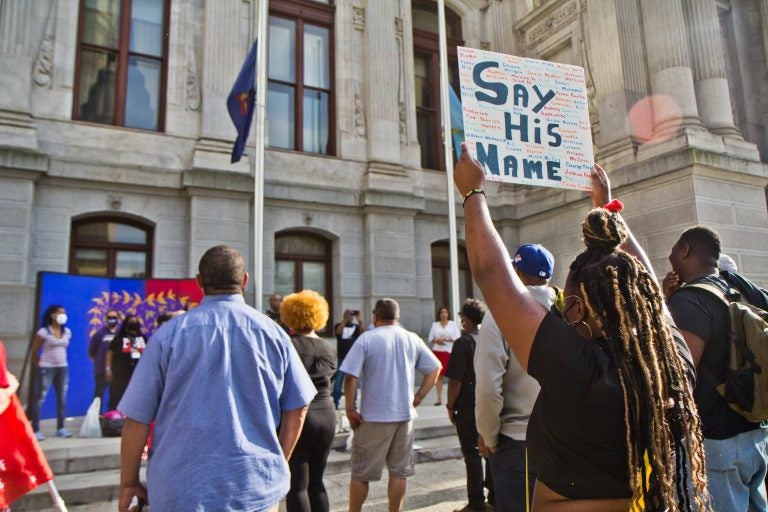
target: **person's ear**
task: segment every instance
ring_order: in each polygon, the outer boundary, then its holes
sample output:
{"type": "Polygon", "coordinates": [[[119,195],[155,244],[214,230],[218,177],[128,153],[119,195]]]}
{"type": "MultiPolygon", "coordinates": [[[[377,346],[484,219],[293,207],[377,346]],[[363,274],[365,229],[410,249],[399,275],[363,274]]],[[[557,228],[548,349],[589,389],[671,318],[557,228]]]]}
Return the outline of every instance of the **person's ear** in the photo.
{"type": "Polygon", "coordinates": [[[196,281],[200,289],[204,290],[204,289],[201,276],[199,273],[196,276],[196,281]]]}
{"type": "Polygon", "coordinates": [[[244,291],[249,280],[249,274],[246,272],[245,272],[243,277],[242,284],[241,286],[244,291]]]}
{"type": "Polygon", "coordinates": [[[586,308],[584,303],[581,298],[577,298],[574,304],[573,309],[574,313],[573,319],[576,323],[580,322],[584,320],[586,315],[586,308]]]}
{"type": "Polygon", "coordinates": [[[691,253],[691,248],[690,244],[683,244],[680,249],[680,257],[683,259],[687,258],[691,253]]]}

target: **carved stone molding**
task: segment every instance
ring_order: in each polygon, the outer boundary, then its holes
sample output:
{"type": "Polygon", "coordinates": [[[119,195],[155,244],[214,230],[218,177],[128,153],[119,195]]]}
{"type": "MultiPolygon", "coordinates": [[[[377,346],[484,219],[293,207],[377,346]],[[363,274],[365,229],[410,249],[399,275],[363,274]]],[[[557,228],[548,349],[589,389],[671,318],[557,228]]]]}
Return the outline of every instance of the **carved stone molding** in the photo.
{"type": "Polygon", "coordinates": [[[366,122],[365,108],[362,96],[359,92],[355,92],[354,101],[354,111],[355,133],[355,137],[365,138],[367,133],[366,122]]]}
{"type": "Polygon", "coordinates": [[[405,104],[401,101],[398,106],[399,122],[399,126],[400,144],[406,144],[407,140],[407,118],[405,104]]]}
{"type": "Polygon", "coordinates": [[[520,35],[520,39],[528,49],[533,46],[542,39],[551,34],[572,21],[577,16],[579,9],[579,3],[574,0],[567,2],[556,8],[544,8],[539,12],[535,10],[518,23],[516,27],[520,35]]]}
{"type": "Polygon", "coordinates": [[[41,44],[36,56],[33,71],[33,77],[35,84],[41,87],[51,87],[52,81],[55,34],[55,19],[57,0],[51,0],[51,3],[41,44]]]}
{"type": "Polygon", "coordinates": [[[491,50],[491,43],[487,41],[481,41],[480,45],[482,50],[487,50],[485,51],[491,50]]]}
{"type": "Polygon", "coordinates": [[[186,98],[186,109],[192,111],[199,111],[201,100],[199,77],[197,70],[197,62],[193,39],[195,34],[190,34],[187,55],[186,74],[185,78],[186,98]]]}
{"type": "Polygon", "coordinates": [[[395,20],[395,27],[396,35],[401,37],[403,33],[403,19],[399,17],[395,17],[394,22],[395,20]]]}
{"type": "Polygon", "coordinates": [[[365,26],[365,8],[353,6],[352,8],[353,12],[353,23],[356,29],[360,30],[364,30],[365,26]]]}

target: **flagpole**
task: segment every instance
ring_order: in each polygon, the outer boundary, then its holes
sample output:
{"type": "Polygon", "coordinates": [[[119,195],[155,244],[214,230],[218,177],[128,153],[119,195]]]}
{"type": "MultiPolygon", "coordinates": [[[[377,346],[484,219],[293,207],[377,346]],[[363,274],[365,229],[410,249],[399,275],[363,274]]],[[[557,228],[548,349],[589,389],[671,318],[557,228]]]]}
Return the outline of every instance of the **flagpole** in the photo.
{"type": "Polygon", "coordinates": [[[453,176],[453,154],[451,129],[448,70],[447,51],[447,41],[444,0],[438,0],[439,49],[440,69],[440,89],[441,117],[443,125],[443,133],[448,199],[449,233],[450,266],[451,282],[451,307],[453,318],[458,320],[459,304],[458,257],[456,219],[453,176]]]}
{"type": "Polygon", "coordinates": [[[254,126],[254,154],[253,159],[254,194],[253,227],[254,231],[253,264],[253,272],[252,279],[254,295],[254,306],[257,310],[262,311],[263,289],[263,251],[264,171],[266,128],[267,67],[268,15],[268,0],[259,0],[258,18],[256,35],[257,43],[257,52],[254,83],[256,89],[254,126]]]}

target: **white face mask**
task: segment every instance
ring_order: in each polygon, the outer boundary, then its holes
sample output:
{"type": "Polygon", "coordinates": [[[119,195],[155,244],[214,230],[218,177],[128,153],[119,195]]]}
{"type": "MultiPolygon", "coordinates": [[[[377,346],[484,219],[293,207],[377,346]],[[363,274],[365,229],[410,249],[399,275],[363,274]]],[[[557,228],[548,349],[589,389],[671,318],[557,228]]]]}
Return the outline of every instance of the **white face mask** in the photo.
{"type": "Polygon", "coordinates": [[[63,325],[67,323],[68,318],[66,314],[61,313],[61,314],[56,315],[55,319],[58,325],[63,325]]]}

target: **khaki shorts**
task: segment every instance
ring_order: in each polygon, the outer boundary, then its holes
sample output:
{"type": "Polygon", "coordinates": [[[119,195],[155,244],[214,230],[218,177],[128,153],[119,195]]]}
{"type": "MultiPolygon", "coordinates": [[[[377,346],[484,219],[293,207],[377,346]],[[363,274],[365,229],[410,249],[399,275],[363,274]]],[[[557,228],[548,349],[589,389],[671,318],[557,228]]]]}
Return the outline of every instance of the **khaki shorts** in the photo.
{"type": "Polygon", "coordinates": [[[351,472],[352,479],[365,482],[381,480],[383,467],[386,463],[390,477],[404,479],[414,475],[413,441],[414,437],[413,421],[408,421],[388,423],[370,422],[364,422],[354,432],[351,461],[351,472]]]}

